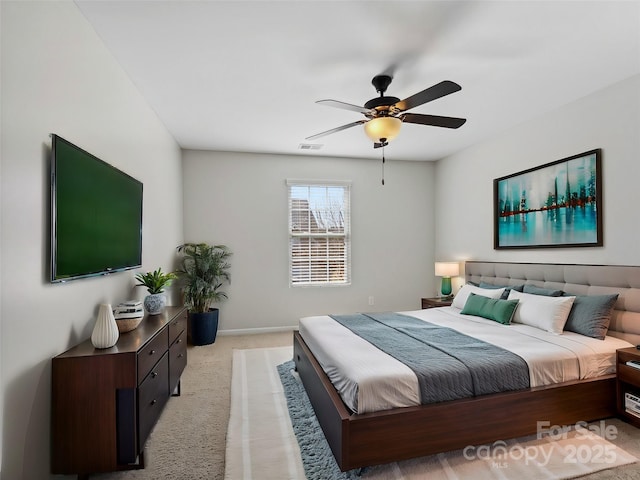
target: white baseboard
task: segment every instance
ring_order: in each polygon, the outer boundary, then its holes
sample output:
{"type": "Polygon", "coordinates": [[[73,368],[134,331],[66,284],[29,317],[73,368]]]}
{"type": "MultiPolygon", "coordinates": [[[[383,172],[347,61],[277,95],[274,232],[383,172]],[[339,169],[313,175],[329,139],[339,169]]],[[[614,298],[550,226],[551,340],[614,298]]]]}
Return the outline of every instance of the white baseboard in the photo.
{"type": "Polygon", "coordinates": [[[241,329],[219,330],[217,334],[223,336],[230,335],[239,335],[258,334],[269,333],[288,332],[292,332],[297,329],[297,327],[291,326],[283,326],[279,327],[273,327],[253,328],[241,329]]]}

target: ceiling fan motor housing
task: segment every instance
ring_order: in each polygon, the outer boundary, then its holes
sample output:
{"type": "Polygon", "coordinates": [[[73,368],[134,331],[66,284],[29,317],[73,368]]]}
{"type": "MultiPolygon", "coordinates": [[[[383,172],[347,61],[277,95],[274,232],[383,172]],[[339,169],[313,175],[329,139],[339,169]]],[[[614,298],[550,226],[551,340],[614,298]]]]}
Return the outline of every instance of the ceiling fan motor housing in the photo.
{"type": "Polygon", "coordinates": [[[390,107],[400,101],[400,98],[389,96],[383,96],[386,90],[392,81],[392,77],[387,75],[376,75],[372,80],[373,85],[380,94],[380,97],[369,100],[364,106],[368,109],[374,109],[382,116],[387,115],[390,107]]]}
{"type": "Polygon", "coordinates": [[[388,111],[391,106],[399,102],[400,100],[399,98],[391,96],[380,96],[382,97],[377,97],[366,102],[364,106],[368,109],[376,109],[380,113],[388,111]]]}

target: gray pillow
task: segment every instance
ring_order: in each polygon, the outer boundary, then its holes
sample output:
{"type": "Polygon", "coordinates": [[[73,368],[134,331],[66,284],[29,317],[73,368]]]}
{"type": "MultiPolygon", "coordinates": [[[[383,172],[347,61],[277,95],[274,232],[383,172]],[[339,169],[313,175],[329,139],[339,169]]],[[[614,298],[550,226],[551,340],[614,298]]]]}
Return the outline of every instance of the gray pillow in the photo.
{"type": "Polygon", "coordinates": [[[570,331],[601,340],[604,340],[610,323],[611,314],[619,294],[613,294],[611,295],[587,296],[576,296],[571,310],[563,330],[570,331]]]}
{"type": "Polygon", "coordinates": [[[506,288],[502,295],[500,299],[507,299],[511,290],[514,290],[519,292],[523,292],[524,284],[522,285],[511,286],[499,285],[490,284],[485,282],[480,282],[479,287],[487,289],[493,289],[506,288]]]}
{"type": "Polygon", "coordinates": [[[526,284],[525,283],[523,293],[555,297],[563,296],[564,292],[561,290],[554,290],[538,287],[534,285],[526,284]]]}

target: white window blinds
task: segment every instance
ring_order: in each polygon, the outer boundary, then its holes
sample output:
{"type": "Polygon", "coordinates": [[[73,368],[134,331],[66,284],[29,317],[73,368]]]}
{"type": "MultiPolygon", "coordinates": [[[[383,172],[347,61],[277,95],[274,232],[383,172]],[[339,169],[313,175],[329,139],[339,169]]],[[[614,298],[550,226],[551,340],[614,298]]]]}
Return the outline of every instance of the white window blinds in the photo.
{"type": "Polygon", "coordinates": [[[349,285],[350,278],[350,182],[318,182],[287,180],[288,192],[289,227],[289,262],[290,284],[296,286],[349,285]]]}

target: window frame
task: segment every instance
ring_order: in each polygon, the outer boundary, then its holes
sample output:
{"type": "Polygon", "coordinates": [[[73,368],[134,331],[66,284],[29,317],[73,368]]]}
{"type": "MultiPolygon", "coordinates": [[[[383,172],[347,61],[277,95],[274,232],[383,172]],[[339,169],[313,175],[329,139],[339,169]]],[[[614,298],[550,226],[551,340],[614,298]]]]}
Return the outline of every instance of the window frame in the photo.
{"type": "MultiPolygon", "coordinates": [[[[352,182],[341,180],[319,180],[297,179],[286,179],[287,188],[288,242],[288,266],[289,286],[298,288],[323,287],[339,287],[351,285],[351,192],[352,182]],[[326,230],[322,232],[295,232],[293,228],[293,204],[292,187],[313,188],[343,188],[342,220],[343,233],[330,232],[326,230]],[[327,239],[326,249],[326,255],[314,257],[309,246],[309,263],[315,258],[324,261],[331,262],[329,239],[338,238],[344,239],[344,247],[342,265],[344,272],[343,279],[334,282],[330,278],[330,271],[328,267],[327,275],[323,281],[312,281],[312,268],[310,264],[306,281],[294,281],[294,238],[327,239]]],[[[310,201],[310,194],[305,200],[310,201]]],[[[313,211],[309,206],[309,213],[313,211]]]]}

